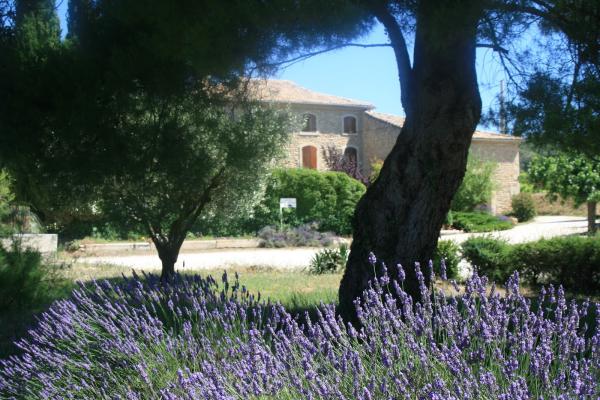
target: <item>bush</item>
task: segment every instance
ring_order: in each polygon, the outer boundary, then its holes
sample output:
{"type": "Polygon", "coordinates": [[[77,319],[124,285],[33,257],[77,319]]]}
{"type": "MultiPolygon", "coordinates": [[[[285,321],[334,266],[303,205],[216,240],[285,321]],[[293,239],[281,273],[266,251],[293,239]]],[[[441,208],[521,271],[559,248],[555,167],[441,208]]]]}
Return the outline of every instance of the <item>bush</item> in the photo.
{"type": "Polygon", "coordinates": [[[545,284],[563,285],[567,289],[576,293],[593,294],[600,294],[600,237],[584,237],[575,236],[571,237],[561,237],[520,244],[512,246],[510,254],[510,260],[529,283],[534,285],[545,284]]]}
{"type": "Polygon", "coordinates": [[[509,259],[511,246],[505,241],[488,237],[471,238],[462,243],[462,255],[468,261],[482,274],[488,277],[495,282],[505,282],[512,274],[516,268],[509,259]]]}
{"type": "Polygon", "coordinates": [[[289,213],[284,219],[285,223],[295,225],[316,222],[321,230],[334,232],[346,235],[352,233],[351,221],[358,201],[365,191],[365,186],[344,173],[328,171],[324,172],[308,169],[280,169],[274,171],[267,185],[264,199],[255,210],[255,224],[258,229],[268,225],[276,225],[280,223],[279,204],[280,198],[297,198],[297,209],[283,210],[289,213]]]}
{"type": "Polygon", "coordinates": [[[56,266],[44,263],[39,253],[28,249],[24,250],[15,245],[12,249],[6,250],[0,247],[0,312],[20,310],[34,310],[42,307],[61,295],[68,291],[69,286],[64,279],[60,278],[59,273],[60,266],[56,266]]]}
{"type": "Polygon", "coordinates": [[[462,230],[466,232],[486,232],[510,229],[513,227],[512,221],[483,212],[453,212],[453,227],[456,229],[462,230]]]}
{"type": "Polygon", "coordinates": [[[311,260],[309,267],[309,272],[313,274],[321,274],[338,272],[344,270],[346,264],[349,256],[349,247],[345,244],[341,244],[339,248],[327,249],[317,252],[311,260]]]}
{"type": "Polygon", "coordinates": [[[574,237],[561,237],[514,245],[510,245],[503,241],[490,238],[472,238],[464,242],[462,246],[463,256],[483,273],[498,282],[502,282],[516,270],[520,273],[527,283],[534,285],[547,284],[560,285],[572,292],[586,294],[600,294],[600,237],[574,237]]]}
{"type": "Polygon", "coordinates": [[[452,201],[451,209],[454,211],[473,211],[477,206],[489,203],[494,186],[492,179],[493,173],[496,167],[494,163],[482,161],[475,157],[470,155],[468,160],[467,169],[463,180],[452,201]]]}
{"type": "Polygon", "coordinates": [[[460,257],[459,253],[460,247],[455,243],[449,240],[439,241],[434,255],[434,265],[436,269],[435,273],[439,276],[441,272],[440,269],[441,260],[445,260],[446,272],[447,279],[455,279],[458,275],[458,264],[460,261],[460,257]]]}
{"type": "MultiPolygon", "coordinates": [[[[176,275],[167,284],[155,276],[127,279],[118,284],[98,282],[88,289],[80,287],[70,300],[57,302],[42,317],[29,338],[18,342],[25,354],[0,362],[0,398],[62,398],[69,392],[80,398],[89,398],[168,399],[190,398],[217,399],[361,399],[483,399],[598,398],[600,366],[599,328],[580,329],[580,320],[593,317],[593,311],[574,302],[567,305],[563,291],[553,291],[532,310],[530,301],[520,294],[517,276],[508,281],[508,295],[487,294],[487,280],[476,275],[469,280],[464,292],[446,301],[445,296],[435,296],[423,285],[420,295],[425,304],[415,307],[401,288],[402,282],[392,281],[385,275],[374,281],[357,302],[360,331],[336,317],[335,305],[322,305],[315,319],[303,326],[279,304],[259,302],[235,281],[231,285],[225,276],[221,287],[214,279],[176,275]]],[[[419,270],[416,276],[425,281],[419,270]]]]}
{"type": "Polygon", "coordinates": [[[383,161],[381,160],[376,160],[371,163],[371,172],[369,177],[369,181],[371,184],[375,182],[375,180],[379,177],[381,170],[383,166],[383,161]]]}
{"type": "Polygon", "coordinates": [[[274,247],[278,248],[285,247],[314,247],[329,246],[333,244],[334,236],[331,232],[319,232],[315,223],[302,225],[298,227],[284,227],[281,229],[275,226],[266,226],[258,232],[258,236],[261,240],[260,247],[274,247]]]}
{"type": "Polygon", "coordinates": [[[536,216],[536,211],[534,199],[530,193],[521,193],[512,197],[511,203],[512,205],[512,214],[521,222],[530,220],[536,216]]]}

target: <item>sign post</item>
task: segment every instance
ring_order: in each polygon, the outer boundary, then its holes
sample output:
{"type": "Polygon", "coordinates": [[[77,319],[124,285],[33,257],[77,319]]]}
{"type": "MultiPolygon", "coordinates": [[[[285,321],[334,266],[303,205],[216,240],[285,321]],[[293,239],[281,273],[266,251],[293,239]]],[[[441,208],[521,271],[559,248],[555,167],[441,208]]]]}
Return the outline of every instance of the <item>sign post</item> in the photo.
{"type": "Polygon", "coordinates": [[[282,229],[283,225],[283,209],[286,208],[297,208],[297,203],[296,198],[280,198],[280,230],[282,229]]]}

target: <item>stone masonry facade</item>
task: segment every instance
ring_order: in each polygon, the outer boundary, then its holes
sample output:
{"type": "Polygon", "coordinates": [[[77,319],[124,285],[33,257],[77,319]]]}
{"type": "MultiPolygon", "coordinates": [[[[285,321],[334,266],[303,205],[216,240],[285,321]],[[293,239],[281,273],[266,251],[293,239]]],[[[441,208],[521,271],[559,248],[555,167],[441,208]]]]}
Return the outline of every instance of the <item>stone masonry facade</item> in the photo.
{"type": "MultiPolygon", "coordinates": [[[[519,138],[493,133],[476,131],[473,137],[470,152],[481,160],[493,162],[495,166],[493,178],[495,186],[489,206],[492,213],[501,214],[511,211],[511,197],[519,193],[520,189],[518,179],[520,171],[519,156],[519,138]]],[[[363,134],[363,147],[365,156],[371,161],[385,159],[393,147],[400,132],[403,121],[402,117],[395,116],[368,111],[365,118],[365,128],[363,134]]]]}
{"type": "MultiPolygon", "coordinates": [[[[288,81],[269,80],[256,82],[259,98],[279,108],[284,107],[301,122],[310,114],[317,124],[306,132],[300,129],[290,134],[286,155],[280,162],[281,166],[292,168],[303,168],[303,148],[310,147],[316,150],[316,169],[327,170],[322,151],[332,145],[343,153],[348,148],[354,148],[359,166],[365,174],[370,173],[372,163],[386,158],[396,141],[404,121],[403,117],[375,112],[372,105],[367,103],[310,91],[288,81]],[[356,122],[356,133],[344,133],[344,117],[354,117],[356,122]]],[[[493,213],[502,214],[511,211],[511,197],[519,192],[519,138],[488,132],[476,131],[473,137],[470,153],[481,159],[495,163],[494,181],[495,187],[489,207],[493,213]]]]}

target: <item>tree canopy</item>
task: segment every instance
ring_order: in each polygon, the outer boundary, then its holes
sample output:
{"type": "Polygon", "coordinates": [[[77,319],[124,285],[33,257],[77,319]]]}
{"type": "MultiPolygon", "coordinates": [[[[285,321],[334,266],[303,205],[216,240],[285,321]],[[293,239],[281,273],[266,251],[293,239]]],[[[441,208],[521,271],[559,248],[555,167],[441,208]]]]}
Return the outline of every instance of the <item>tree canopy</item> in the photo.
{"type": "MultiPolygon", "coordinates": [[[[40,160],[51,150],[71,161],[44,166],[59,175],[75,165],[93,174],[97,165],[83,156],[75,160],[67,145],[82,141],[84,149],[104,141],[105,132],[122,132],[130,121],[118,111],[125,110],[139,120],[145,114],[134,107],[149,102],[156,111],[154,100],[174,98],[185,101],[187,94],[205,86],[236,87],[241,76],[271,71],[289,59],[297,59],[304,53],[340,48],[365,33],[377,21],[385,27],[398,69],[401,102],[406,113],[405,124],[376,181],[369,188],[356,209],[352,250],[340,290],[341,314],[352,318],[355,298],[360,295],[375,272],[367,260],[371,251],[387,265],[404,264],[407,271],[406,290],[417,298],[419,294],[415,260],[424,264],[432,257],[443,221],[465,173],[471,137],[482,115],[476,68],[476,47],[494,48],[504,66],[512,70],[511,84],[523,85],[519,77],[532,75],[523,65],[536,64],[541,71],[551,71],[552,50],[562,51],[565,47],[577,49],[575,63],[568,59],[564,65],[579,65],[577,77],[588,71],[596,77],[599,63],[600,9],[598,2],[575,0],[547,0],[357,1],[335,0],[327,3],[327,12],[323,12],[323,2],[310,0],[241,1],[159,2],[71,0],[69,40],[62,46],[44,46],[49,50],[32,65],[15,60],[20,66],[1,76],[3,93],[10,93],[11,103],[0,110],[3,137],[1,148],[23,151],[21,158],[3,154],[20,173],[14,176],[27,176],[26,171],[42,171],[40,160]],[[545,45],[519,48],[527,36],[534,36],[545,45]],[[542,54],[544,61],[533,52],[544,47],[542,54]]],[[[25,54],[26,47],[13,46],[25,54]]]]}
{"type": "Polygon", "coordinates": [[[588,207],[588,231],[593,234],[596,230],[596,207],[600,199],[600,161],[588,158],[579,154],[571,154],[564,153],[556,155],[536,156],[531,161],[528,172],[531,181],[546,190],[555,201],[558,195],[565,199],[569,198],[573,199],[576,206],[587,203],[588,207]]]}

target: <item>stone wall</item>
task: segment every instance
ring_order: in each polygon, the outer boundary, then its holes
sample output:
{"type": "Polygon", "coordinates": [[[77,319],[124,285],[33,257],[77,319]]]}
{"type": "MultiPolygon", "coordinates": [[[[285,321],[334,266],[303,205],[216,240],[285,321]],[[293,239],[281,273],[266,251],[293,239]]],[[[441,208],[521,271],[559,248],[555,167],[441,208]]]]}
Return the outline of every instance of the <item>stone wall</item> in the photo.
{"type": "MultiPolygon", "coordinates": [[[[520,191],[518,180],[519,172],[519,139],[499,136],[495,138],[490,138],[491,134],[487,133],[480,134],[476,133],[472,140],[471,152],[483,160],[490,161],[498,164],[494,173],[494,180],[496,187],[491,200],[490,208],[493,213],[500,214],[509,212],[511,208],[511,197],[520,191]]],[[[369,174],[371,162],[385,159],[391,150],[400,132],[400,127],[371,116],[365,115],[363,141],[365,165],[364,171],[369,174]]]]}
{"type": "Polygon", "coordinates": [[[482,160],[491,161],[497,164],[494,173],[494,179],[495,189],[493,193],[490,206],[493,213],[500,214],[510,212],[512,208],[511,203],[511,197],[520,192],[520,186],[518,180],[520,171],[519,160],[519,140],[494,140],[474,138],[471,145],[471,152],[482,160]]]}
{"type": "Polygon", "coordinates": [[[346,147],[353,147],[357,149],[358,160],[361,167],[364,163],[362,138],[364,119],[364,113],[362,109],[344,108],[329,106],[309,105],[300,107],[296,106],[291,106],[291,112],[300,120],[303,114],[308,113],[315,115],[317,120],[317,132],[294,132],[290,134],[290,139],[287,145],[286,152],[286,157],[278,163],[282,166],[292,168],[302,167],[302,147],[310,145],[317,147],[317,169],[322,170],[327,169],[322,153],[325,148],[332,145],[336,147],[343,153],[346,147]],[[357,120],[357,134],[347,134],[343,133],[343,118],[346,116],[354,116],[357,120]]]}
{"type": "Polygon", "coordinates": [[[387,156],[393,147],[400,132],[400,128],[396,126],[376,118],[366,115],[364,121],[365,121],[363,139],[364,156],[365,160],[364,169],[367,176],[371,171],[371,164],[378,161],[383,161],[387,156]]]}

